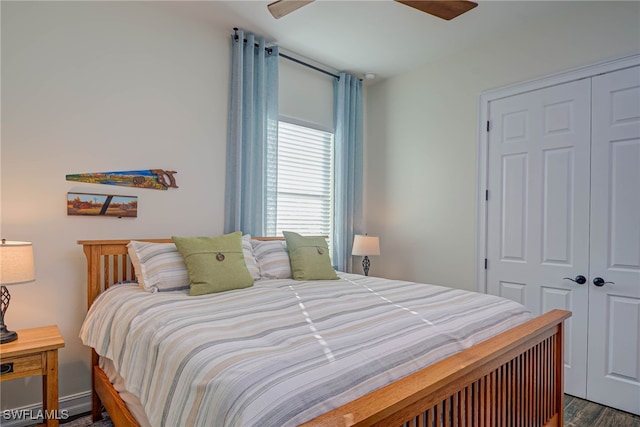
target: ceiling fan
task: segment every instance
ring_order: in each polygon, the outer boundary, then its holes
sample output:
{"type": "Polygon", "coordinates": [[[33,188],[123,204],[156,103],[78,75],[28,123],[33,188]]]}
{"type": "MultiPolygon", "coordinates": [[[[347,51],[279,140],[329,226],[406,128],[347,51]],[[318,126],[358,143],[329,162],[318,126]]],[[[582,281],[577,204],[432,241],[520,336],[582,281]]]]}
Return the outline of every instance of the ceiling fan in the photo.
{"type": "MultiPolygon", "coordinates": [[[[395,1],[446,20],[450,20],[476,7],[478,4],[472,1],[458,0],[451,1],[445,0],[428,1],[420,0],[407,1],[401,0],[393,0],[395,1]]],[[[314,1],[315,0],[278,0],[269,4],[268,8],[271,14],[277,19],[287,15],[292,12],[314,1]]]]}

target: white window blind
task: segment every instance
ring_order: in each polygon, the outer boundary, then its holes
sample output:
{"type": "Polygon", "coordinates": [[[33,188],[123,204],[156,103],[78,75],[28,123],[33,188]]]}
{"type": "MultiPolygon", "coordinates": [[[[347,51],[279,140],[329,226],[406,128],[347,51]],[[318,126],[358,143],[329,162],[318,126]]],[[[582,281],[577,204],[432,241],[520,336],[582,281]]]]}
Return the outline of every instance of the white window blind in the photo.
{"type": "Polygon", "coordinates": [[[325,131],[286,122],[279,121],[278,140],[278,167],[276,235],[282,235],[282,231],[294,231],[304,235],[325,235],[330,237],[332,228],[333,208],[333,134],[325,131]]]}

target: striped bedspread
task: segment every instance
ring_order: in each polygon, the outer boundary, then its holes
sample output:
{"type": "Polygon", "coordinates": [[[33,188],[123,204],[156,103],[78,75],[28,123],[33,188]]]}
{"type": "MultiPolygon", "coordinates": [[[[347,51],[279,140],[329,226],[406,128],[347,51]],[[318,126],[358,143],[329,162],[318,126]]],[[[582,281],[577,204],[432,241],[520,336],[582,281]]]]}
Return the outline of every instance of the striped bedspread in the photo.
{"type": "Polygon", "coordinates": [[[436,286],[340,273],[340,280],[303,282],[290,280],[259,281],[251,288],[194,297],[181,292],[149,293],[134,285],[118,285],[101,294],[90,309],[80,333],[83,344],[94,347],[99,355],[110,358],[124,379],[128,390],[140,398],[152,426],[278,426],[297,425],[529,319],[531,314],[521,305],[498,297],[436,286]]]}

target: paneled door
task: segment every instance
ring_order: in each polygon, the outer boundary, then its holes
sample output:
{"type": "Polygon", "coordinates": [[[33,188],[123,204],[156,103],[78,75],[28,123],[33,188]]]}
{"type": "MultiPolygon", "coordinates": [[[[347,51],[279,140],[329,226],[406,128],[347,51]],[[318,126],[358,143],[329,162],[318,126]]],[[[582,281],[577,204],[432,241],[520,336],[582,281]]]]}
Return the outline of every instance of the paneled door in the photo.
{"type": "Polygon", "coordinates": [[[587,398],[634,413],[640,413],[640,66],[594,77],[593,82],[592,158],[591,165],[591,224],[590,236],[588,377],[587,398]]]}
{"type": "Polygon", "coordinates": [[[486,248],[486,292],[520,301],[536,315],[554,308],[569,309],[573,314],[567,325],[565,344],[565,392],[640,415],[640,67],[634,67],[495,100],[489,103],[490,132],[488,138],[488,184],[486,248]]]}
{"type": "Polygon", "coordinates": [[[572,311],[572,317],[566,322],[565,349],[565,390],[570,394],[584,398],[586,393],[587,340],[589,245],[590,94],[590,81],[586,79],[494,101],[490,103],[489,166],[489,181],[487,237],[487,292],[520,302],[536,315],[558,308],[572,311]]]}

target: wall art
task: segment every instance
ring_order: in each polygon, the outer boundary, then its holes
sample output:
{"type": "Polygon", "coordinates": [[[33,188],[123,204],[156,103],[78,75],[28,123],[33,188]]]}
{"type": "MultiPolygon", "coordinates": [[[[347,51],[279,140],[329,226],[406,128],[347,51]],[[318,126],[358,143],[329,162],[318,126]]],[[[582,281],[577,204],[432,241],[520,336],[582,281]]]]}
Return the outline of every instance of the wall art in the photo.
{"type": "Polygon", "coordinates": [[[66,175],[66,180],[70,181],[121,186],[166,190],[169,188],[178,188],[174,176],[177,172],[175,171],[166,171],[162,169],[151,169],[149,170],[117,171],[109,172],[100,172],[73,174],[66,175]]]}
{"type": "Polygon", "coordinates": [[[129,217],[137,217],[137,208],[138,202],[136,196],[126,196],[99,194],[81,193],[69,192],[67,195],[67,215],[92,216],[129,217]]]}

